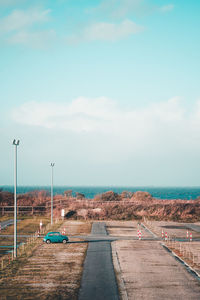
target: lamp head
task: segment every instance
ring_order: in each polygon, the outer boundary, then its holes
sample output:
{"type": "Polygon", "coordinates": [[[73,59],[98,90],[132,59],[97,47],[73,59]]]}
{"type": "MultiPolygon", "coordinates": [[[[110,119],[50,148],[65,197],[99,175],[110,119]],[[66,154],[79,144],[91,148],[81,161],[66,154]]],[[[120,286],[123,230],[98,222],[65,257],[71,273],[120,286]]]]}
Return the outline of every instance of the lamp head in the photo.
{"type": "Polygon", "coordinates": [[[14,145],[18,146],[20,141],[15,139],[13,141],[13,145],[14,145]]]}

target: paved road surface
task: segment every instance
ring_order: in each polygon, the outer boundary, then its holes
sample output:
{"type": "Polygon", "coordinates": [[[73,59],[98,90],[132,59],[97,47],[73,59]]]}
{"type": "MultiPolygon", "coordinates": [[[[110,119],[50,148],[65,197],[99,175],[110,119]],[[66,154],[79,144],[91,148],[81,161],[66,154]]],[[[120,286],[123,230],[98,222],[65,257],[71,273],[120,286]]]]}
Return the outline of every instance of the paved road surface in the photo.
{"type": "Polygon", "coordinates": [[[1,226],[1,229],[3,229],[8,226],[13,224],[14,222],[14,220],[12,219],[11,219],[4,221],[0,222],[1,226]]]}
{"type": "Polygon", "coordinates": [[[200,232],[200,225],[192,224],[186,224],[186,227],[189,229],[191,229],[198,233],[200,232]]]}
{"type": "MultiPolygon", "coordinates": [[[[129,240],[116,240],[114,243],[121,271],[121,276],[125,285],[129,300],[189,300],[200,300],[200,282],[186,270],[186,268],[167,251],[161,245],[160,241],[154,240],[149,241],[142,239],[141,241],[129,240]]],[[[130,234],[128,226],[126,223],[116,221],[108,230],[112,232],[112,235],[130,234]]],[[[137,226],[136,222],[131,224],[133,237],[137,234],[137,226]]]]}
{"type": "MultiPolygon", "coordinates": [[[[119,300],[116,280],[113,266],[112,262],[111,249],[110,241],[102,241],[98,242],[93,242],[89,244],[85,261],[84,265],[84,269],[81,284],[81,288],[79,292],[79,300],[119,300]]],[[[100,237],[105,238],[107,234],[104,223],[93,223],[91,234],[100,237]]]]}

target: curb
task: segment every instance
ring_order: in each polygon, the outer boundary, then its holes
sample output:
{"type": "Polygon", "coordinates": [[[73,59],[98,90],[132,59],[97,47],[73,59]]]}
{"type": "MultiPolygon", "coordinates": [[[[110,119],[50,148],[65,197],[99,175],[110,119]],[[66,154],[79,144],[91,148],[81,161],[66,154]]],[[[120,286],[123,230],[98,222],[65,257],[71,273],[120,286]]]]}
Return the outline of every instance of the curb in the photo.
{"type": "Polygon", "coordinates": [[[186,262],[172,250],[167,246],[165,244],[161,243],[162,247],[169,252],[180,262],[184,265],[188,272],[192,273],[195,277],[197,277],[198,280],[200,280],[200,274],[195,270],[186,262]]]}
{"type": "Polygon", "coordinates": [[[112,254],[114,267],[116,271],[116,275],[119,286],[119,288],[120,296],[121,300],[128,300],[127,290],[126,292],[126,290],[124,281],[121,275],[122,273],[120,265],[118,256],[117,254],[115,242],[113,243],[111,243],[112,250],[112,254]]]}
{"type": "Polygon", "coordinates": [[[148,233],[149,231],[152,236],[153,234],[153,237],[157,239],[159,237],[157,235],[152,232],[149,228],[142,223],[141,224],[146,231],[147,229],[148,233]]]}

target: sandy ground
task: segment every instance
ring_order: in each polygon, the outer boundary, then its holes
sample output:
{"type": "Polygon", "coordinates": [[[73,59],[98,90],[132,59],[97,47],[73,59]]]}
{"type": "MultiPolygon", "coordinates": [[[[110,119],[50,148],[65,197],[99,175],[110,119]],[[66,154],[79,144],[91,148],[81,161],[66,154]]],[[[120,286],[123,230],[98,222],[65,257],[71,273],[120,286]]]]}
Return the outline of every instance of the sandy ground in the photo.
{"type": "MultiPolygon", "coordinates": [[[[67,244],[50,244],[42,243],[28,260],[18,271],[15,275],[11,275],[0,282],[0,299],[68,299],[72,300],[77,298],[78,291],[79,289],[85,255],[87,247],[87,243],[82,243],[76,239],[70,238],[70,242],[67,244]]],[[[66,234],[72,235],[81,234],[89,234],[91,226],[88,222],[65,221],[63,227],[66,227],[66,234]]]]}
{"type": "MultiPolygon", "coordinates": [[[[162,247],[160,242],[156,241],[121,240],[114,242],[121,271],[121,276],[125,285],[128,297],[129,300],[135,299],[138,300],[142,299],[146,300],[153,299],[186,299],[200,299],[200,283],[190,274],[186,270],[183,266],[162,247]]],[[[125,236],[130,235],[137,236],[137,222],[107,222],[108,227],[108,231],[114,235],[124,234],[125,236]]]]}

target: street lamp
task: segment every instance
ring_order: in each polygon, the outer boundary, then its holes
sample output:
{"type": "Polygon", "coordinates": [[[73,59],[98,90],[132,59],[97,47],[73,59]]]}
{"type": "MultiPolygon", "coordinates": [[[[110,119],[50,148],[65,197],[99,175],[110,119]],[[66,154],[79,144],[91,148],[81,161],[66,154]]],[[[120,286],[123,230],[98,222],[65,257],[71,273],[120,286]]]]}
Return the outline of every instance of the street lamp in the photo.
{"type": "Polygon", "coordinates": [[[55,164],[56,163],[51,163],[51,168],[52,166],[51,173],[51,225],[53,225],[53,168],[55,164]]]}
{"type": "Polygon", "coordinates": [[[15,140],[14,138],[13,142],[14,148],[14,256],[16,259],[17,255],[17,147],[19,144],[19,140],[15,140]]]}

